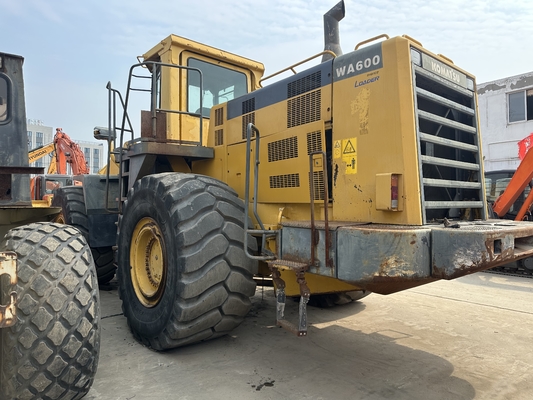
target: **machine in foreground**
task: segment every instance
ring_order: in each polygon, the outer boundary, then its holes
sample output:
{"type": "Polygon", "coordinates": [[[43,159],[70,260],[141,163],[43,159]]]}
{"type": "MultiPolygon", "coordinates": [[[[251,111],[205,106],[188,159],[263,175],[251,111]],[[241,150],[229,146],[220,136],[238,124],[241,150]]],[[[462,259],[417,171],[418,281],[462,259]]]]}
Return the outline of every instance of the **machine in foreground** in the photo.
{"type": "MultiPolygon", "coordinates": [[[[110,111],[108,128],[96,128],[95,137],[107,139],[120,168],[118,177],[108,176],[83,187],[88,217],[99,229],[95,240],[108,236],[107,246],[116,246],[119,288],[125,316],[136,338],[158,351],[216,337],[236,327],[248,312],[255,287],[254,274],[272,276],[277,291],[277,322],[302,337],[307,331],[306,303],[311,296],[326,296],[336,293],[372,292],[388,294],[441,279],[452,279],[533,254],[533,227],[519,222],[488,221],[487,215],[474,76],[455,66],[447,57],[429,52],[417,41],[407,36],[389,38],[386,34],[364,41],[344,56],[340,50],[337,23],[344,15],[343,1],[325,15],[326,50],[306,61],[322,57],[318,64],[264,87],[263,64],[172,34],[144,54],[142,62],[131,67],[125,98],[108,84],[110,111]],[[299,321],[292,324],[284,319],[285,296],[300,296],[299,321]],[[130,104],[139,104],[136,97],[145,94],[146,111],[141,111],[140,135],[130,122],[130,104]],[[102,206],[92,203],[89,187],[107,192],[102,206]],[[105,230],[96,221],[110,217],[105,230]]],[[[301,62],[286,69],[294,72],[301,62]]]]}
{"type": "Polygon", "coordinates": [[[61,210],[55,207],[31,207],[29,174],[43,173],[43,168],[28,167],[27,133],[22,71],[23,57],[0,53],[0,399],[71,399],[83,397],[91,387],[97,369],[100,341],[99,298],[95,267],[89,246],[79,231],[69,226],[50,222],[61,210]]]}

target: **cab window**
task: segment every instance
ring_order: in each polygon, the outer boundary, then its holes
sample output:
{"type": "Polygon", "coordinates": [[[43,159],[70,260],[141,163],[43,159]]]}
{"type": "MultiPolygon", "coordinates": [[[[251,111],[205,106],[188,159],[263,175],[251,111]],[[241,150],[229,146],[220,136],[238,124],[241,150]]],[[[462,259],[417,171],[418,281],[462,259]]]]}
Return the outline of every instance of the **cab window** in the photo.
{"type": "Polygon", "coordinates": [[[200,87],[200,75],[198,71],[194,70],[188,70],[188,91],[187,95],[188,103],[188,112],[202,114],[203,117],[209,117],[211,107],[228,101],[247,93],[247,79],[245,74],[234,70],[193,58],[188,58],[188,66],[202,70],[202,90],[200,87]],[[202,99],[202,104],[200,107],[200,99],[202,99]]]}
{"type": "Polygon", "coordinates": [[[1,123],[7,120],[9,111],[8,104],[8,83],[6,79],[2,76],[0,74],[0,123],[1,123]]]}

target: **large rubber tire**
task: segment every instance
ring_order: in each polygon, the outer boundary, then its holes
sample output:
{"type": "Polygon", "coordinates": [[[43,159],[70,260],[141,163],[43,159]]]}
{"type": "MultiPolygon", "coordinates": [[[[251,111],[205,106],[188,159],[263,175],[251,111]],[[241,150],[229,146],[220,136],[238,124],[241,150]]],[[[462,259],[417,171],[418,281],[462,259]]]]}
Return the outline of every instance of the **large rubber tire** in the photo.
{"type": "Polygon", "coordinates": [[[90,250],[83,236],[74,228],[64,225],[52,223],[35,223],[10,230],[0,245],[1,251],[15,251],[18,257],[17,310],[17,322],[13,327],[0,329],[0,399],[77,399],[83,397],[92,385],[97,368],[100,344],[99,295],[95,269],[90,250]]]}
{"type": "MultiPolygon", "coordinates": [[[[89,232],[88,228],[89,224],[86,209],[82,186],[67,186],[56,189],[52,202],[52,206],[61,207],[62,210],[56,219],[56,222],[64,223],[76,227],[83,235],[88,242],[89,240],[89,232]]],[[[104,247],[91,247],[91,251],[95,262],[99,284],[105,284],[112,280],[115,275],[116,269],[114,262],[114,254],[111,245],[104,247]]]]}
{"type": "MultiPolygon", "coordinates": [[[[226,334],[239,325],[251,307],[250,297],[254,295],[256,286],[252,275],[257,272],[257,263],[246,256],[244,250],[244,205],[231,188],[218,180],[198,175],[178,173],[164,173],[145,177],[138,181],[129,192],[119,221],[118,238],[118,269],[117,274],[123,310],[134,336],[145,345],[157,350],[164,350],[214,338],[226,334]]],[[[256,240],[250,237],[249,252],[254,253],[257,247],[256,240]]]]}

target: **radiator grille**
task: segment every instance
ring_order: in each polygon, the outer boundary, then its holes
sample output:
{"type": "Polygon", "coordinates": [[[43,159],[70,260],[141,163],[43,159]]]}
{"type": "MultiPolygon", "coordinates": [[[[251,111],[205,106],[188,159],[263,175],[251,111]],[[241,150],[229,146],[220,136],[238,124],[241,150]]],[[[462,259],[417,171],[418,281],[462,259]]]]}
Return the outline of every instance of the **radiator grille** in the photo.
{"type": "Polygon", "coordinates": [[[288,84],[287,87],[287,98],[291,98],[313,90],[315,90],[321,87],[321,75],[320,71],[317,71],[288,84]]]}
{"type": "Polygon", "coordinates": [[[255,111],[255,98],[250,98],[242,103],[242,113],[245,114],[255,111]]]}
{"type": "Polygon", "coordinates": [[[307,154],[309,155],[314,152],[321,151],[322,151],[323,147],[322,146],[322,140],[321,131],[314,131],[316,132],[311,132],[307,134],[307,154]]]}
{"type": "Polygon", "coordinates": [[[315,200],[324,200],[324,188],[325,190],[324,181],[324,172],[322,171],[313,171],[313,187],[314,191],[313,195],[315,200]]]}
{"type": "Polygon", "coordinates": [[[215,146],[220,146],[224,144],[223,135],[223,129],[217,129],[219,130],[215,130],[215,146]]]}
{"type": "MultiPolygon", "coordinates": [[[[251,123],[255,125],[255,112],[251,112],[253,113],[247,114],[242,116],[242,139],[246,139],[247,137],[247,127],[249,123],[251,123]]],[[[255,133],[252,129],[252,137],[255,137],[255,133]]]]}
{"type": "Polygon", "coordinates": [[[440,220],[444,218],[485,218],[485,199],[482,189],[480,157],[480,146],[478,142],[478,131],[474,92],[468,90],[413,64],[415,111],[417,130],[420,178],[423,189],[421,195],[424,223],[440,220]]]}
{"type": "Polygon", "coordinates": [[[298,157],[298,144],[297,137],[296,136],[268,143],[268,162],[272,162],[284,160],[298,157]]]}
{"type": "Polygon", "coordinates": [[[318,90],[287,100],[287,128],[298,126],[308,123],[320,120],[321,116],[321,90],[318,90]]]}
{"type": "Polygon", "coordinates": [[[215,126],[219,126],[223,124],[223,108],[220,108],[215,110],[215,126]]]}
{"type": "Polygon", "coordinates": [[[283,188],[300,187],[300,183],[299,174],[291,174],[272,176],[269,177],[270,183],[270,188],[283,188]]]}

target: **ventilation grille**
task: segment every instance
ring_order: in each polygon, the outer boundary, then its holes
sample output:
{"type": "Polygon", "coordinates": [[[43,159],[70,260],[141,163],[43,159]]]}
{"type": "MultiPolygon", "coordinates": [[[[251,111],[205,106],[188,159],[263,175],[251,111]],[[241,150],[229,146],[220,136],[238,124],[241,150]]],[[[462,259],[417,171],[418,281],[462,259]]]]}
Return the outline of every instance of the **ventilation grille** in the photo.
{"type": "Polygon", "coordinates": [[[217,129],[219,130],[215,130],[215,146],[220,146],[224,144],[223,137],[223,129],[217,129]]]}
{"type": "Polygon", "coordinates": [[[474,92],[446,80],[413,64],[414,95],[416,108],[415,113],[417,124],[420,180],[423,188],[421,195],[424,223],[438,221],[448,217],[469,219],[476,218],[485,218],[486,205],[482,188],[482,170],[480,162],[480,149],[474,92]]]}
{"type": "Polygon", "coordinates": [[[215,126],[219,126],[223,124],[224,121],[223,116],[223,108],[220,108],[215,110],[215,126]]]}
{"type": "Polygon", "coordinates": [[[284,160],[298,157],[298,144],[297,137],[296,136],[268,143],[268,162],[272,162],[284,160]]]}
{"type": "Polygon", "coordinates": [[[255,98],[252,98],[247,100],[242,103],[242,114],[246,114],[255,111],[255,98]]]}
{"type": "Polygon", "coordinates": [[[324,181],[324,172],[322,171],[314,171],[313,174],[313,187],[314,191],[313,195],[315,200],[324,200],[324,188],[325,190],[324,181]]]}
{"type": "Polygon", "coordinates": [[[296,97],[287,101],[287,128],[298,126],[320,120],[321,106],[321,89],[298,97],[296,97]]]}
{"type": "MultiPolygon", "coordinates": [[[[247,136],[247,127],[249,123],[251,123],[255,125],[255,112],[251,112],[253,113],[247,114],[242,116],[242,139],[246,140],[247,136]]],[[[252,131],[252,137],[255,137],[255,133],[256,132],[252,131]]]]}
{"type": "Polygon", "coordinates": [[[322,72],[318,71],[313,73],[288,84],[287,87],[287,97],[289,98],[297,96],[302,94],[308,92],[315,90],[321,87],[321,73],[322,72]]]}
{"type": "Polygon", "coordinates": [[[310,154],[315,152],[322,151],[322,140],[321,131],[314,131],[316,132],[311,132],[307,134],[307,154],[310,155],[310,154]]]}
{"type": "Polygon", "coordinates": [[[270,181],[270,188],[283,188],[300,187],[299,174],[288,174],[284,175],[271,176],[269,177],[270,181]]]}

